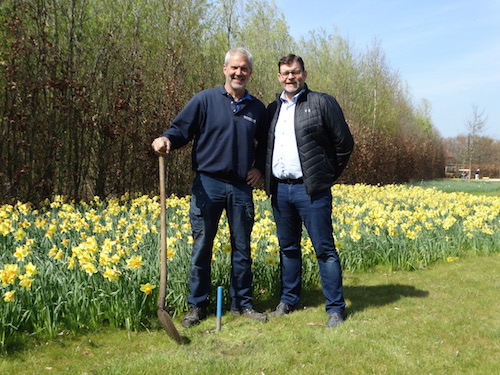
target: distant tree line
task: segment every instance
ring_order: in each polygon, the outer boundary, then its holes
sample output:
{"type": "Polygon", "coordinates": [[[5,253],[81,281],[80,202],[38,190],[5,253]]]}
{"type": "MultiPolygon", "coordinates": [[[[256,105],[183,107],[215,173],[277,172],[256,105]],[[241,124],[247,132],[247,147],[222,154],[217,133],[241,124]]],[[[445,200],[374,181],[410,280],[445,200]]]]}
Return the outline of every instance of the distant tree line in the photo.
{"type": "Polygon", "coordinates": [[[471,148],[472,138],[470,134],[462,134],[455,137],[443,139],[444,146],[448,154],[450,169],[446,177],[462,177],[458,169],[469,169],[472,174],[473,179],[476,169],[480,169],[480,177],[500,178],[500,141],[486,136],[477,136],[474,142],[474,149],[471,148]]]}
{"type": "MultiPolygon", "coordinates": [[[[225,51],[234,46],[246,46],[254,56],[254,73],[248,90],[267,104],[280,89],[276,76],[278,58],[291,52],[303,56],[309,73],[308,84],[314,90],[329,92],[338,99],[355,136],[356,149],[341,182],[382,184],[443,177],[444,155],[441,139],[431,122],[430,103],[424,100],[417,108],[403,79],[388,64],[377,41],[361,53],[339,34],[316,29],[298,41],[291,37],[283,15],[273,2],[258,0],[156,0],[1,0],[0,5],[0,199],[5,202],[15,199],[37,202],[60,194],[75,199],[88,199],[94,196],[117,196],[127,193],[148,193],[158,191],[156,155],[150,149],[150,142],[164,131],[194,93],[223,83],[222,67],[225,51]]],[[[192,176],[189,146],[168,156],[168,192],[181,195],[188,193],[192,176]]]]}

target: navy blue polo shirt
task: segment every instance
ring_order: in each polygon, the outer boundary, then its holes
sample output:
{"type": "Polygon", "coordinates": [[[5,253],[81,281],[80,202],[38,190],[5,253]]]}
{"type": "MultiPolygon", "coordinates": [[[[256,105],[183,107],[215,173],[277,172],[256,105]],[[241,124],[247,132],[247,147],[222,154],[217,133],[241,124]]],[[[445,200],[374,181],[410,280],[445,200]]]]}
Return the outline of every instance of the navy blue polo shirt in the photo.
{"type": "Polygon", "coordinates": [[[247,93],[242,100],[236,102],[223,86],[204,90],[195,95],[173,121],[170,127],[163,135],[169,138],[172,144],[172,149],[179,148],[194,140],[192,151],[192,167],[194,171],[207,174],[215,178],[232,183],[245,183],[248,170],[253,166],[257,167],[264,175],[265,161],[265,143],[267,139],[267,128],[265,118],[265,107],[261,101],[247,93]]]}

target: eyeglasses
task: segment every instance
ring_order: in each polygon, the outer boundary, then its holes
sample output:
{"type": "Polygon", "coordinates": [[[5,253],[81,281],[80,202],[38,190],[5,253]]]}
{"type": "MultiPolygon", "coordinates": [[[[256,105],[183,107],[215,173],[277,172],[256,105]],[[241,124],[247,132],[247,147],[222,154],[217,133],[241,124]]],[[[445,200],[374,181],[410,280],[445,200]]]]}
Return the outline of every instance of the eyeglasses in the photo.
{"type": "Polygon", "coordinates": [[[299,76],[302,72],[302,70],[294,70],[292,71],[280,72],[279,75],[284,78],[288,77],[291,74],[295,77],[299,76]]]}

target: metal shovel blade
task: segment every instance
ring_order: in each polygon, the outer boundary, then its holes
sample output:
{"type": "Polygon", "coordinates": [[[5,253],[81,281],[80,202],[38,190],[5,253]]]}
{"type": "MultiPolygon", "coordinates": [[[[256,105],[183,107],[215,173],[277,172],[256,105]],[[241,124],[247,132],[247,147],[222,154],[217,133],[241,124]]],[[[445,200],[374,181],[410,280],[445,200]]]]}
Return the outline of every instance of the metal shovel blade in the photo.
{"type": "Polygon", "coordinates": [[[160,240],[161,244],[160,249],[160,289],[158,301],[158,307],[157,314],[161,324],[170,338],[179,344],[183,344],[183,341],[172,320],[168,313],[164,309],[166,295],[167,273],[166,239],[167,235],[166,226],[166,203],[165,180],[164,156],[160,154],[159,159],[160,187],[161,221],[161,225],[160,240]]]}
{"type": "Polygon", "coordinates": [[[157,312],[158,317],[161,324],[168,335],[168,336],[176,342],[181,345],[183,344],[183,340],[176,328],[171,318],[167,312],[166,311],[162,309],[158,309],[157,312]]]}

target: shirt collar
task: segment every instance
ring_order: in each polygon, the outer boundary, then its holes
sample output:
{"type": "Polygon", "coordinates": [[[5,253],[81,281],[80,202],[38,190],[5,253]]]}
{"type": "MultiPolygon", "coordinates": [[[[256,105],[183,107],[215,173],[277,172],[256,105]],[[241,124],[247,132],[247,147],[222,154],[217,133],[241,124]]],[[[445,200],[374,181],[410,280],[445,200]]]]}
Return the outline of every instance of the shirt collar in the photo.
{"type": "MultiPolygon", "coordinates": [[[[236,103],[239,103],[245,100],[251,100],[253,99],[251,95],[249,94],[248,90],[245,90],[245,96],[236,103]]],[[[231,94],[228,93],[224,86],[224,84],[222,84],[221,88],[222,94],[226,96],[230,96],[231,94]]]]}
{"type": "Polygon", "coordinates": [[[282,92],[280,96],[280,99],[282,103],[286,103],[289,102],[292,104],[296,104],[297,101],[300,96],[305,92],[305,88],[303,88],[300,92],[295,95],[291,100],[286,99],[285,95],[285,91],[282,92]]]}
{"type": "Polygon", "coordinates": [[[245,96],[237,102],[241,102],[245,100],[252,100],[252,98],[248,91],[246,89],[245,92],[245,96]]]}

